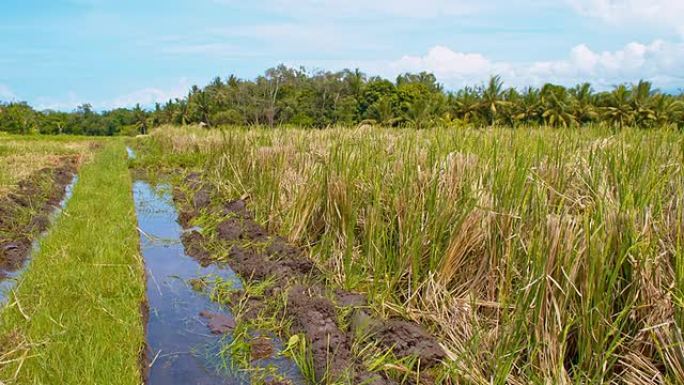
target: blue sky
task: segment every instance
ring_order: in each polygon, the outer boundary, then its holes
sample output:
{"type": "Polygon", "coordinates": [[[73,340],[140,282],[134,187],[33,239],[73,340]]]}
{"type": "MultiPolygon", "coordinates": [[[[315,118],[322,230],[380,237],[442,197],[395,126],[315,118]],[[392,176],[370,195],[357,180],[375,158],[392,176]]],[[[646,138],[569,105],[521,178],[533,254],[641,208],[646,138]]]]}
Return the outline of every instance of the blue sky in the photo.
{"type": "Polygon", "coordinates": [[[588,80],[601,90],[622,82],[633,82],[641,78],[652,80],[658,87],[673,91],[684,86],[684,0],[425,0],[251,0],[2,0],[0,19],[0,100],[24,100],[38,107],[69,110],[86,101],[101,109],[140,104],[146,105],[184,95],[192,84],[203,85],[216,76],[233,74],[249,79],[280,63],[316,69],[360,68],[368,73],[392,77],[404,71],[432,71],[449,89],[482,82],[491,74],[501,74],[507,84],[519,87],[551,81],[566,84],[588,80]]]}

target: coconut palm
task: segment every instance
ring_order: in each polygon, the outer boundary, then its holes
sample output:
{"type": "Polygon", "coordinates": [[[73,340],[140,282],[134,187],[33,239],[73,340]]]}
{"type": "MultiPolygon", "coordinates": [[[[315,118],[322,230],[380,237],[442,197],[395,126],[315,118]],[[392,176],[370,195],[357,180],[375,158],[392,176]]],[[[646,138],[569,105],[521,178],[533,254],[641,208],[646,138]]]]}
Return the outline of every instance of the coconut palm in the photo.
{"type": "Polygon", "coordinates": [[[392,100],[389,96],[383,96],[375,102],[371,107],[371,115],[377,123],[384,126],[388,126],[395,125],[397,121],[392,100]]]}
{"type": "Polygon", "coordinates": [[[573,99],[571,105],[572,113],[576,121],[580,124],[586,124],[595,121],[599,115],[596,108],[596,99],[594,95],[590,83],[584,83],[569,90],[573,99]]]}
{"type": "Polygon", "coordinates": [[[636,125],[640,127],[647,127],[656,119],[652,107],[652,96],[657,93],[654,91],[651,83],[647,81],[641,80],[637,84],[632,86],[631,94],[632,96],[632,104],[634,112],[634,120],[636,125]]]}
{"type": "Polygon", "coordinates": [[[499,109],[510,103],[504,100],[503,93],[503,83],[500,76],[499,75],[491,77],[486,87],[482,88],[481,103],[481,109],[484,115],[487,119],[489,125],[493,125],[496,123],[499,113],[499,109]]]}
{"type": "Polygon", "coordinates": [[[421,97],[416,99],[411,103],[409,105],[404,116],[404,120],[416,129],[422,129],[427,127],[432,119],[437,106],[434,100],[427,97],[421,97]]]}
{"type": "Polygon", "coordinates": [[[545,102],[544,111],[542,115],[548,125],[554,127],[568,127],[572,125],[576,122],[575,117],[571,112],[571,102],[567,90],[563,87],[554,87],[553,89],[549,89],[545,97],[545,102]]]}
{"type": "Polygon", "coordinates": [[[684,102],[678,100],[668,95],[658,94],[653,97],[652,107],[654,123],[658,126],[666,126],[681,120],[684,112],[684,102]]]}
{"type": "Polygon", "coordinates": [[[480,105],[480,101],[477,92],[469,87],[467,87],[462,90],[458,91],[455,96],[453,101],[455,108],[456,115],[466,124],[470,123],[477,118],[480,105]]]}
{"type": "Polygon", "coordinates": [[[613,90],[613,92],[609,93],[605,101],[605,105],[602,109],[603,117],[614,127],[621,129],[626,126],[634,124],[635,118],[635,113],[630,99],[632,95],[625,85],[620,85],[613,90]]]}
{"type": "Polygon", "coordinates": [[[521,95],[515,88],[511,88],[504,92],[504,97],[507,103],[507,104],[503,106],[499,110],[500,115],[505,123],[506,124],[514,128],[516,127],[518,122],[519,122],[517,118],[519,106],[521,105],[521,95]]]}
{"type": "Polygon", "coordinates": [[[210,98],[208,92],[203,90],[199,90],[193,94],[193,96],[191,100],[196,109],[199,116],[200,122],[206,124],[206,126],[212,126],[209,119],[210,111],[210,98]]]}
{"type": "Polygon", "coordinates": [[[538,123],[543,111],[541,102],[540,93],[538,90],[532,87],[528,87],[522,94],[517,106],[517,114],[515,117],[517,121],[528,123],[538,123]]]}
{"type": "Polygon", "coordinates": [[[147,113],[143,110],[139,104],[137,104],[133,110],[133,115],[135,119],[135,124],[142,135],[146,135],[148,132],[148,122],[147,113]]]}
{"type": "Polygon", "coordinates": [[[176,110],[174,113],[174,120],[177,124],[186,125],[191,122],[190,112],[189,95],[187,99],[176,99],[175,105],[177,106],[176,110]]]}

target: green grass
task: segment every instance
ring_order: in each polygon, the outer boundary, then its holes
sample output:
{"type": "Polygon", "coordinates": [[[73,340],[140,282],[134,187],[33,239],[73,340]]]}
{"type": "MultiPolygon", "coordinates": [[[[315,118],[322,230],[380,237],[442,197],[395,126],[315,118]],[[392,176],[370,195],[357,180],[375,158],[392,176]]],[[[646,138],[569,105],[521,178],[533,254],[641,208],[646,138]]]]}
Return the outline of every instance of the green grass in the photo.
{"type": "Polygon", "coordinates": [[[143,347],[144,338],[141,305],[144,299],[144,276],[141,258],[139,254],[130,179],[123,143],[112,140],[91,161],[82,167],[72,199],[41,245],[14,294],[9,296],[9,305],[0,312],[0,383],[15,384],[141,384],[139,355],[143,347]]]}
{"type": "Polygon", "coordinates": [[[510,383],[541,384],[684,383],[684,350],[682,321],[684,317],[684,134],[678,131],[629,128],[617,133],[599,128],[556,130],[546,128],[396,130],[392,129],[270,130],[210,130],[163,127],[141,144],[139,165],[189,167],[203,171],[228,200],[247,195],[258,221],[306,248],[332,284],[368,293],[375,310],[388,316],[403,315],[428,326],[449,350],[449,357],[436,377],[443,383],[505,384],[510,383]]]}

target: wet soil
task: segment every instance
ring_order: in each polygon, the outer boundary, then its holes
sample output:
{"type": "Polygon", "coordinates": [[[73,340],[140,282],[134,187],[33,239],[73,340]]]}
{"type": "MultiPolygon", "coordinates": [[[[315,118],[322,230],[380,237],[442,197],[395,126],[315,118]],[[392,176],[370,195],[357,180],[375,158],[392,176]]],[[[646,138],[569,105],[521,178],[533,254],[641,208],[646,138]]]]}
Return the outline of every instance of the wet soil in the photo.
{"type": "Polygon", "coordinates": [[[294,319],[293,331],[302,332],[306,335],[308,343],[310,344],[316,378],[323,380],[327,374],[330,379],[336,380],[344,377],[348,370],[352,366],[351,337],[338,327],[335,305],[329,300],[321,296],[311,296],[306,287],[297,285],[291,288],[288,293],[288,313],[294,319]]]}
{"type": "Polygon", "coordinates": [[[250,351],[251,359],[254,360],[267,359],[273,356],[275,350],[271,338],[261,336],[255,338],[250,341],[250,351]]]}
{"type": "Polygon", "coordinates": [[[218,360],[219,343],[221,336],[212,332],[223,332],[226,326],[223,317],[229,318],[231,313],[211,301],[205,294],[196,290],[198,277],[216,276],[226,280],[235,279],[231,272],[214,267],[203,267],[185,253],[180,239],[183,231],[176,222],[176,212],[163,188],[139,180],[134,182],[133,190],[138,226],[141,230],[140,245],[145,264],[147,281],[146,290],[146,341],[147,349],[143,366],[146,370],[146,381],[148,385],[161,384],[165,385],[182,384],[240,384],[244,382],[238,376],[221,370],[223,363],[218,360]]]}
{"type": "Polygon", "coordinates": [[[210,312],[205,310],[200,312],[199,315],[204,318],[208,321],[207,326],[212,334],[222,335],[231,332],[235,328],[236,324],[234,318],[228,315],[217,313],[210,312]]]}
{"type": "MultiPolygon", "coordinates": [[[[205,246],[206,239],[199,231],[193,230],[184,231],[176,221],[178,214],[172,202],[167,184],[153,185],[143,180],[135,180],[133,189],[138,225],[141,231],[141,249],[146,268],[148,313],[146,328],[146,338],[147,350],[143,367],[147,367],[146,380],[147,385],[224,384],[251,384],[250,373],[233,370],[230,358],[223,353],[224,341],[229,340],[236,325],[230,309],[213,301],[207,293],[211,292],[213,283],[217,278],[240,289],[241,283],[229,267],[210,262],[205,246]]],[[[278,369],[278,373],[289,379],[299,379],[296,365],[283,357],[272,357],[267,362],[278,369]]],[[[266,352],[263,344],[257,346],[255,352],[266,352]]],[[[290,383],[302,383],[295,380],[290,383]]]]}
{"type": "Polygon", "coordinates": [[[68,185],[72,182],[78,166],[78,157],[69,156],[61,158],[58,166],[51,168],[45,168],[38,171],[19,183],[16,189],[0,199],[0,279],[22,268],[26,260],[32,251],[33,243],[42,232],[46,231],[50,223],[50,215],[60,204],[66,193],[68,185]]]}
{"type": "MultiPolygon", "coordinates": [[[[445,353],[436,340],[418,324],[400,319],[383,320],[374,316],[367,310],[366,299],[363,295],[338,289],[332,295],[326,295],[325,287],[315,282],[322,274],[300,248],[290,244],[283,238],[271,235],[254,220],[244,200],[221,201],[216,192],[207,184],[203,184],[199,174],[191,174],[186,177],[183,187],[174,189],[174,198],[181,211],[178,219],[187,228],[191,227],[193,219],[202,213],[224,216],[215,228],[216,240],[229,249],[228,262],[232,269],[244,279],[260,281],[271,277],[275,282],[272,292],[285,292],[287,298],[286,315],[292,322],[292,332],[304,334],[310,347],[316,379],[320,382],[330,382],[341,381],[379,385],[397,383],[392,380],[376,373],[370,373],[357,362],[351,353],[351,345],[360,328],[363,334],[400,358],[410,356],[419,358],[419,372],[432,367],[445,358],[445,353]],[[354,309],[352,313],[352,326],[346,330],[341,327],[337,314],[337,307],[350,307],[354,309]],[[290,285],[294,280],[308,284],[290,285]]],[[[192,233],[183,239],[186,249],[203,263],[208,263],[215,257],[205,248],[209,240],[199,233],[192,233]]],[[[248,306],[259,309],[263,306],[258,299],[250,298],[248,306]]],[[[258,311],[247,314],[253,317],[258,311]]]]}

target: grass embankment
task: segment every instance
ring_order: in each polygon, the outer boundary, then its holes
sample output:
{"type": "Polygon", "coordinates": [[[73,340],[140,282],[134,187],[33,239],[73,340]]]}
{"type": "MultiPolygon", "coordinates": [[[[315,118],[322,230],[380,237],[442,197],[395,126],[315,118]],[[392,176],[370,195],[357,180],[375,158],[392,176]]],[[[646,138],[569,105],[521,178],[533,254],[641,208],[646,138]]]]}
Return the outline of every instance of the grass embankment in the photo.
{"type": "Polygon", "coordinates": [[[674,384],[684,382],[684,295],[684,136],[678,131],[626,129],[616,134],[599,128],[562,130],[540,129],[433,130],[341,129],[318,131],[292,130],[239,130],[225,131],[164,127],[156,131],[147,150],[153,161],[201,168],[227,198],[250,195],[250,206],[260,222],[310,250],[311,256],[335,284],[368,293],[377,311],[386,315],[400,314],[429,326],[451,352],[442,377],[445,383],[503,384],[586,383],[674,384]]]}
{"type": "Polygon", "coordinates": [[[14,294],[9,296],[9,304],[0,314],[0,383],[15,384],[141,384],[139,356],[144,342],[143,322],[140,307],[145,295],[143,267],[139,254],[130,178],[124,148],[121,142],[109,142],[91,161],[83,166],[73,196],[65,210],[44,239],[14,294]]]}

